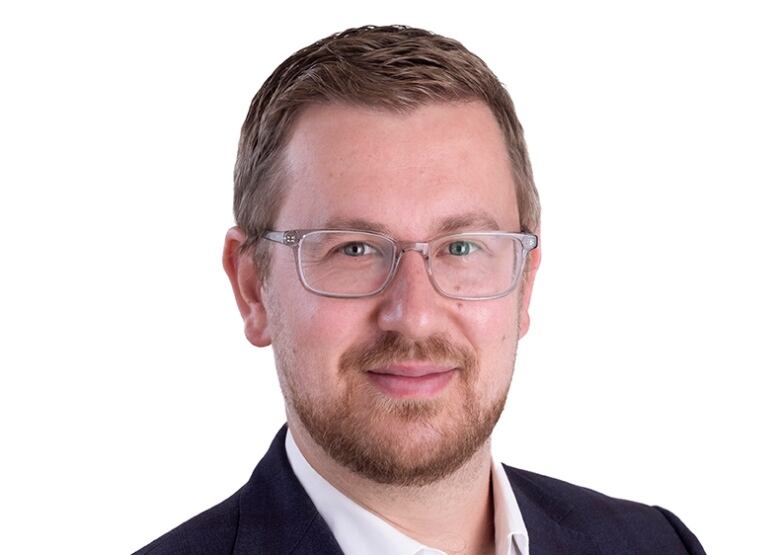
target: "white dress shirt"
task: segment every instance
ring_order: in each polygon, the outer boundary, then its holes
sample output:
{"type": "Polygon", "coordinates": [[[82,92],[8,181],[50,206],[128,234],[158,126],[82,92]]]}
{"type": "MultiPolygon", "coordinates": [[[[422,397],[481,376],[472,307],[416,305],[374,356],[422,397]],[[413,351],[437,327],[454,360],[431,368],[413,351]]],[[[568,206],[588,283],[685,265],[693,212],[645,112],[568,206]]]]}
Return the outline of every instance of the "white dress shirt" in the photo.
{"type": "MultiPolygon", "coordinates": [[[[345,555],[364,555],[368,553],[375,555],[447,555],[440,550],[426,546],[404,534],[376,515],[362,507],[340,492],[312,468],[303,456],[288,429],[285,446],[287,455],[296,476],[331,530],[345,555]]],[[[496,555],[530,555],[527,530],[504,469],[493,460],[491,477],[493,493],[496,555]]]]}

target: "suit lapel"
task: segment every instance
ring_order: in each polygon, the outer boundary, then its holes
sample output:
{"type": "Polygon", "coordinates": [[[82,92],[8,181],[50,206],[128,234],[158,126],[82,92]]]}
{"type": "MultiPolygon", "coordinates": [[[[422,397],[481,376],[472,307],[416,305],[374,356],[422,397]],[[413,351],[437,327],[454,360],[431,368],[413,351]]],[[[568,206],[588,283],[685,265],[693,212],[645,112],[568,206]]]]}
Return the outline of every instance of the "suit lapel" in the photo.
{"type": "Polygon", "coordinates": [[[277,434],[267,453],[256,467],[248,483],[242,488],[239,504],[239,524],[234,549],[234,555],[290,554],[316,553],[326,555],[344,555],[334,537],[294,474],[287,458],[283,442],[288,427],[284,426],[277,434]]]}
{"type": "Polygon", "coordinates": [[[601,551],[596,547],[589,536],[583,532],[563,525],[562,521],[571,511],[572,507],[562,500],[550,496],[535,483],[527,479],[521,471],[504,465],[529,535],[529,547],[532,555],[600,555],[601,551]]]}
{"type": "MultiPolygon", "coordinates": [[[[286,424],[277,434],[267,453],[256,467],[249,481],[240,491],[238,528],[233,554],[238,555],[282,554],[299,555],[314,553],[321,555],[344,555],[332,533],[295,476],[286,455],[284,441],[287,430],[286,424]]],[[[531,552],[535,555],[601,555],[587,534],[561,524],[572,509],[567,503],[548,494],[520,470],[504,466],[528,531],[531,552]]]]}

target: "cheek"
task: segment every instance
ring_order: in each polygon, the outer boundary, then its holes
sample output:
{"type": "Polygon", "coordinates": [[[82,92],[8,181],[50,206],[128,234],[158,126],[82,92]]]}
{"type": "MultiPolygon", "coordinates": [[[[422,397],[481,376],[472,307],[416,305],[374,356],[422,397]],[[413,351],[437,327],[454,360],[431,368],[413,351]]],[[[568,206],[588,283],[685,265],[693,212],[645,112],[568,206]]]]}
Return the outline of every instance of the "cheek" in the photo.
{"type": "Polygon", "coordinates": [[[273,315],[269,315],[272,321],[272,343],[278,355],[284,358],[285,371],[289,373],[296,383],[309,389],[313,394],[326,392],[327,388],[323,387],[329,384],[334,387],[338,380],[338,361],[344,351],[361,339],[361,329],[364,333],[367,327],[363,317],[343,300],[325,298],[302,291],[300,294],[277,298],[276,308],[273,315]]]}
{"type": "Polygon", "coordinates": [[[296,301],[297,305],[293,308],[297,324],[300,343],[309,343],[312,349],[316,347],[324,351],[338,350],[347,347],[360,338],[359,331],[366,330],[366,315],[355,306],[356,302],[342,299],[332,299],[311,294],[307,294],[296,301]]]}
{"type": "Polygon", "coordinates": [[[279,260],[278,265],[271,274],[266,297],[269,310],[269,324],[272,342],[288,351],[294,350],[296,354],[315,349],[334,341],[342,328],[333,314],[337,313],[329,306],[328,299],[312,294],[303,287],[299,280],[292,257],[288,259],[279,260]]]}
{"type": "Polygon", "coordinates": [[[471,314],[469,319],[468,338],[476,350],[480,361],[480,389],[490,398],[494,398],[505,391],[511,379],[513,371],[518,338],[519,315],[518,300],[515,296],[486,302],[471,314]]]}
{"type": "Polygon", "coordinates": [[[490,301],[473,301],[478,304],[472,307],[467,304],[458,306],[462,321],[466,322],[466,333],[470,341],[481,355],[487,355],[491,352],[509,350],[513,353],[518,337],[520,308],[520,299],[518,295],[513,295],[490,301]]]}

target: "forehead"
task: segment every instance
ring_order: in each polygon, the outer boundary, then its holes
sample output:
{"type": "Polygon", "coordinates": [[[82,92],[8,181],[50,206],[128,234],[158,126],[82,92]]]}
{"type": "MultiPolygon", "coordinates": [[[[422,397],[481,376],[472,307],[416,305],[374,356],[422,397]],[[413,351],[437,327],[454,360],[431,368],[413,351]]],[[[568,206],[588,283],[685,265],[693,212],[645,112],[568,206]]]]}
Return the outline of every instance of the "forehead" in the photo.
{"type": "Polygon", "coordinates": [[[406,113],[337,104],[308,106],[300,115],[293,129],[285,152],[286,192],[277,222],[278,229],[344,227],[344,222],[370,222],[399,238],[409,235],[417,239],[435,234],[441,227],[456,228],[453,221],[469,228],[469,220],[476,220],[479,228],[492,227],[490,220],[501,229],[516,229],[518,220],[515,190],[508,154],[501,131],[491,111],[483,102],[429,103],[406,113]]]}

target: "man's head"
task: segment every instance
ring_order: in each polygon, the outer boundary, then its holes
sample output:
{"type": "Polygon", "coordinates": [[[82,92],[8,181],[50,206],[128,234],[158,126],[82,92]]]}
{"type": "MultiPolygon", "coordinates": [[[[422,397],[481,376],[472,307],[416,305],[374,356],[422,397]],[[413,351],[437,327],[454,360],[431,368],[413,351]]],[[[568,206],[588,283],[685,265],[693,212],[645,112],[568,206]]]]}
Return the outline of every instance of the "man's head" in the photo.
{"type": "Polygon", "coordinates": [[[292,55],[273,72],[254,97],[242,128],[234,176],[234,213],[238,227],[248,235],[243,250],[254,249],[259,267],[264,272],[268,263],[270,245],[258,239],[263,230],[272,228],[286,192],[284,152],[291,130],[303,109],[314,104],[335,103],[376,108],[399,113],[408,112],[424,104],[471,100],[480,100],[490,108],[503,134],[514,177],[519,211],[519,228],[538,232],[540,207],[522,131],[510,96],[486,64],[456,41],[423,30],[399,26],[369,27],[345,30],[316,42],[292,55]]]}
{"type": "MultiPolygon", "coordinates": [[[[433,287],[431,268],[417,251],[403,254],[392,282],[377,295],[347,299],[318,295],[304,288],[291,249],[259,239],[264,231],[344,228],[378,232],[403,242],[426,241],[457,232],[538,230],[538,203],[519,125],[506,92],[483,63],[456,42],[418,30],[394,27],[346,31],[304,49],[277,69],[255,98],[243,128],[236,171],[236,216],[239,226],[228,234],[224,258],[245,323],[247,338],[257,346],[273,344],[291,429],[300,438],[308,438],[337,463],[377,482],[412,485],[429,483],[453,472],[485,444],[502,410],[513,371],[517,340],[528,330],[527,309],[539,252],[535,250],[520,285],[499,299],[461,300],[444,296],[433,287]],[[274,254],[256,256],[259,243],[274,254]]],[[[452,257],[459,264],[469,264],[460,251],[442,250],[428,256],[452,257]]],[[[352,244],[326,256],[355,255],[352,244]]],[[[374,246],[360,244],[360,254],[374,246]]]]}

